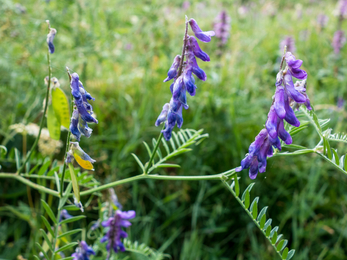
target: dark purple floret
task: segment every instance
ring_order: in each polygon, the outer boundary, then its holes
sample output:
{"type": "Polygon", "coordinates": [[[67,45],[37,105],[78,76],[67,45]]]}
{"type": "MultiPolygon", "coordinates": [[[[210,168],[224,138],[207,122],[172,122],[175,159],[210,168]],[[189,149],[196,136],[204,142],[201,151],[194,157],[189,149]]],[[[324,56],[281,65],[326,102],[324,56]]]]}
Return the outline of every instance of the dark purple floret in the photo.
{"type": "Polygon", "coordinates": [[[166,82],[176,77],[177,75],[177,71],[181,60],[181,56],[179,55],[177,55],[174,60],[169,70],[167,75],[169,76],[163,81],[166,82]]]}
{"type": "Polygon", "coordinates": [[[115,215],[111,217],[107,220],[102,222],[102,226],[104,227],[108,227],[109,228],[106,234],[100,241],[101,243],[108,242],[106,246],[107,251],[111,252],[109,251],[113,250],[116,254],[120,251],[125,251],[125,248],[121,240],[122,238],[126,238],[127,237],[127,233],[121,229],[123,228],[121,227],[127,227],[131,226],[131,223],[127,220],[134,218],[136,214],[134,210],[126,211],[116,210],[115,215]]]}
{"type": "Polygon", "coordinates": [[[288,132],[284,128],[284,120],[290,124],[297,127],[300,125],[300,121],[296,117],[291,105],[293,102],[293,107],[297,107],[303,104],[310,110],[311,108],[309,99],[306,93],[306,82],[307,74],[304,70],[300,69],[302,62],[301,60],[296,60],[294,56],[288,51],[283,58],[288,66],[283,70],[281,69],[276,78],[276,90],[273,103],[271,106],[265,126],[265,129],[262,129],[249,148],[249,152],[241,162],[241,166],[235,169],[237,173],[244,169],[249,168],[249,175],[252,179],[256,178],[258,172],[262,173],[266,171],[266,158],[273,156],[273,146],[281,151],[281,140],[288,145],[292,143],[292,138],[288,132]],[[302,81],[297,81],[294,86],[292,77],[294,76],[302,81]]]}
{"type": "Polygon", "coordinates": [[[95,255],[95,253],[93,249],[89,246],[87,244],[85,241],[81,241],[76,249],[75,253],[72,254],[73,260],[87,260],[91,259],[88,257],[91,255],[95,255]]]}
{"type": "Polygon", "coordinates": [[[195,56],[202,60],[203,61],[210,61],[210,57],[203,51],[201,49],[197,41],[194,36],[190,36],[189,39],[191,48],[195,56]]]}
{"type": "Polygon", "coordinates": [[[200,28],[197,23],[194,19],[190,19],[189,22],[190,25],[192,30],[197,38],[201,41],[205,42],[209,42],[211,41],[211,37],[215,35],[215,32],[213,31],[209,31],[203,32],[200,28]]]}

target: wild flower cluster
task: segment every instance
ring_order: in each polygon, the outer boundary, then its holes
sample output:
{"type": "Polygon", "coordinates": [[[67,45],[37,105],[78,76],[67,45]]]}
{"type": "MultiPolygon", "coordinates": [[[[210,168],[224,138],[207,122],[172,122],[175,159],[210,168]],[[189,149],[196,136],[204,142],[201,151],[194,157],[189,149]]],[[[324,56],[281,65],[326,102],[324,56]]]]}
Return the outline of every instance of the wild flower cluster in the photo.
{"type": "Polygon", "coordinates": [[[332,46],[336,55],[338,55],[345,44],[346,42],[346,37],[344,31],[341,29],[342,23],[347,17],[347,0],[339,0],[337,4],[337,7],[335,13],[337,17],[338,15],[338,23],[337,30],[334,34],[332,42],[332,46]]]}
{"type": "Polygon", "coordinates": [[[266,171],[267,157],[271,157],[273,154],[273,146],[281,151],[281,143],[280,139],[286,144],[292,144],[292,138],[289,133],[285,130],[283,120],[296,127],[300,126],[300,122],[296,117],[292,107],[297,108],[303,104],[311,111],[310,101],[306,93],[306,85],[307,73],[300,68],[302,64],[302,60],[297,60],[291,52],[286,52],[281,62],[286,62],[286,66],[283,70],[282,67],[276,77],[276,91],[268,116],[265,126],[256,137],[254,142],[249,146],[249,152],[241,162],[241,166],[235,169],[237,173],[244,169],[249,168],[249,175],[251,179],[256,178],[258,172],[262,173],[266,171]],[[299,79],[294,85],[293,81],[293,77],[299,79]]]}
{"type": "Polygon", "coordinates": [[[182,108],[188,109],[186,93],[187,91],[191,96],[195,96],[196,90],[195,80],[192,74],[195,74],[200,80],[205,81],[207,77],[204,71],[197,65],[196,57],[204,61],[210,61],[210,57],[203,51],[201,49],[198,43],[197,39],[203,42],[211,42],[211,37],[216,34],[212,31],[202,31],[194,19],[190,19],[188,22],[195,36],[189,36],[187,33],[188,25],[186,21],[186,30],[184,38],[184,43],[182,56],[178,55],[175,58],[168,72],[168,77],[163,81],[166,82],[173,79],[173,83],[170,85],[170,89],[172,96],[170,103],[166,103],[163,107],[162,111],[154,124],[158,126],[165,121],[165,127],[162,131],[164,138],[168,141],[171,137],[172,131],[175,125],[180,128],[183,123],[182,108]],[[184,60],[186,56],[186,61],[184,60]]]}
{"type": "Polygon", "coordinates": [[[88,127],[88,123],[98,123],[98,121],[92,116],[93,112],[93,108],[88,102],[88,100],[95,100],[85,89],[81,81],[79,81],[79,77],[77,73],[73,73],[71,76],[71,93],[74,99],[75,106],[73,111],[70,126],[70,130],[72,135],[78,142],[70,142],[70,149],[67,154],[66,163],[71,163],[73,159],[83,168],[89,170],[93,170],[93,165],[92,165],[95,161],[88,154],[83,151],[79,145],[80,137],[82,135],[88,138],[91,137],[92,129],[88,127]]]}

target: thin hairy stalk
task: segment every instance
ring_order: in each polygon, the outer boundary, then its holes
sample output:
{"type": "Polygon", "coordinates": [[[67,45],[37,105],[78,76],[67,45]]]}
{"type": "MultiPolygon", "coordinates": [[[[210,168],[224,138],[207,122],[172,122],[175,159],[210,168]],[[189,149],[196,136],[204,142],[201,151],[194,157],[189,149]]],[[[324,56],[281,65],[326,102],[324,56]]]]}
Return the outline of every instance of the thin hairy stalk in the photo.
{"type": "Polygon", "coordinates": [[[161,142],[163,135],[163,134],[161,131],[160,134],[156,142],[156,145],[151,155],[150,159],[146,165],[145,169],[144,174],[148,174],[149,172],[149,168],[155,156],[161,142]]]}
{"type": "Polygon", "coordinates": [[[20,174],[23,170],[26,164],[29,160],[33,152],[37,145],[41,135],[41,133],[45,119],[46,113],[47,112],[49,95],[51,80],[51,76],[52,70],[51,65],[50,54],[48,50],[47,54],[48,64],[48,69],[49,73],[48,78],[49,76],[48,82],[46,94],[45,105],[42,118],[41,121],[38,135],[26,158],[24,162],[17,172],[16,175],[20,174]]]}
{"type": "Polygon", "coordinates": [[[221,173],[212,175],[192,176],[174,176],[152,175],[147,175],[143,174],[117,181],[106,184],[80,193],[80,196],[83,196],[91,194],[95,192],[114,187],[115,186],[131,182],[136,181],[143,179],[165,180],[180,181],[188,181],[209,180],[219,180],[225,176],[230,177],[234,175],[235,174],[235,170],[234,169],[221,173]]]}
{"type": "Polygon", "coordinates": [[[272,244],[272,242],[268,236],[267,237],[265,231],[261,228],[259,223],[254,219],[251,213],[248,209],[246,209],[243,203],[239,197],[235,194],[234,190],[230,187],[226,181],[222,179],[221,181],[232,194],[234,197],[238,202],[241,206],[246,212],[252,220],[254,223],[267,239],[271,245],[274,249],[277,254],[280,258],[278,259],[282,259],[282,257],[279,251],[278,252],[276,246],[272,244]]]}
{"type": "Polygon", "coordinates": [[[186,17],[185,28],[185,32],[183,40],[183,46],[182,51],[180,64],[178,69],[178,73],[177,77],[179,77],[182,73],[184,61],[186,48],[187,43],[188,23],[188,18],[186,15],[185,19],[186,17]]]}
{"type": "MultiPolygon", "coordinates": [[[[220,178],[233,176],[235,173],[235,169],[232,169],[218,174],[212,175],[188,176],[173,176],[151,175],[147,175],[143,174],[109,183],[104,185],[81,192],[79,196],[83,196],[91,194],[97,191],[99,191],[113,187],[119,185],[143,179],[168,180],[176,181],[180,180],[187,181],[210,180],[219,180],[220,178]]],[[[28,185],[33,188],[45,193],[50,194],[57,197],[62,197],[59,193],[55,191],[34,183],[21,176],[16,175],[11,173],[0,173],[0,178],[13,178],[23,183],[28,185]]],[[[35,176],[36,178],[40,179],[51,179],[46,176],[35,176]]],[[[72,196],[72,194],[69,195],[72,196]]]]}

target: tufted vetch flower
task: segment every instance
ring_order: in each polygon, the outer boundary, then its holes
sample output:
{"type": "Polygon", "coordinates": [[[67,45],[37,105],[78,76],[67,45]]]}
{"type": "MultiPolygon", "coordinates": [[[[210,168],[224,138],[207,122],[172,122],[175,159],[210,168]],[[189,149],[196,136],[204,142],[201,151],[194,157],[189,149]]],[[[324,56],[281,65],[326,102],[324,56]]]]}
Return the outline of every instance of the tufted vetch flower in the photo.
{"type": "Polygon", "coordinates": [[[123,227],[127,227],[131,226],[131,223],[127,220],[134,218],[136,215],[135,211],[131,210],[130,211],[126,211],[116,210],[114,215],[105,221],[102,222],[102,226],[108,228],[108,231],[107,231],[105,236],[99,241],[102,243],[107,242],[106,248],[109,253],[112,249],[116,254],[120,251],[125,251],[125,248],[121,240],[122,238],[126,238],[128,236],[126,232],[121,228],[123,227]]]}
{"type": "Polygon", "coordinates": [[[287,145],[292,143],[292,138],[289,133],[285,130],[283,120],[296,127],[300,126],[300,122],[297,118],[292,107],[297,108],[303,104],[310,110],[311,108],[309,99],[306,93],[306,86],[307,72],[301,69],[302,61],[296,59],[292,53],[287,52],[283,58],[287,65],[283,70],[281,69],[276,78],[276,90],[273,102],[270,108],[265,126],[256,137],[254,142],[249,146],[249,152],[241,162],[241,166],[235,169],[237,173],[244,169],[249,168],[249,175],[251,179],[256,178],[258,172],[262,173],[266,171],[267,157],[271,157],[273,154],[273,146],[281,151],[281,143],[280,139],[287,145]],[[293,84],[293,77],[301,80],[293,84]]]}
{"type": "Polygon", "coordinates": [[[196,57],[206,62],[210,61],[210,57],[200,47],[197,39],[204,42],[209,42],[215,33],[212,31],[205,32],[201,30],[197,23],[194,19],[190,19],[186,24],[188,27],[188,23],[196,37],[185,34],[184,43],[185,48],[182,57],[178,55],[175,58],[168,72],[168,77],[163,81],[166,82],[173,79],[173,83],[170,85],[170,89],[172,96],[170,103],[166,103],[163,108],[155,123],[158,127],[161,123],[165,123],[165,127],[162,131],[164,138],[168,141],[171,137],[173,129],[176,124],[179,128],[183,125],[182,108],[188,109],[189,107],[187,100],[187,91],[190,96],[195,96],[197,88],[195,84],[195,80],[193,74],[201,80],[204,81],[208,78],[205,73],[198,65],[196,57]]]}

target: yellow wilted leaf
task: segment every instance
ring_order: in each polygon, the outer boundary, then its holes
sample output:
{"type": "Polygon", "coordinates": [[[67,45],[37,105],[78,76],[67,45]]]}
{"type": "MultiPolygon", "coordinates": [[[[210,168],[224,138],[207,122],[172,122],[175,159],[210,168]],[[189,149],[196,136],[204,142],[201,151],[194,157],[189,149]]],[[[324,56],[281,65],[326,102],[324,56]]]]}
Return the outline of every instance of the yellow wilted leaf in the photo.
{"type": "Polygon", "coordinates": [[[68,100],[63,90],[58,87],[57,87],[53,89],[52,90],[52,103],[54,111],[58,118],[61,125],[68,129],[69,129],[70,121],[70,116],[68,100]]]}
{"type": "Polygon", "coordinates": [[[90,161],[86,160],[83,160],[75,151],[73,155],[78,164],[83,168],[87,170],[93,170],[93,165],[90,161]]]}
{"type": "Polygon", "coordinates": [[[55,140],[60,140],[60,134],[61,132],[60,123],[56,115],[52,106],[52,104],[51,103],[48,107],[47,116],[47,127],[49,131],[50,137],[55,140]]]}

